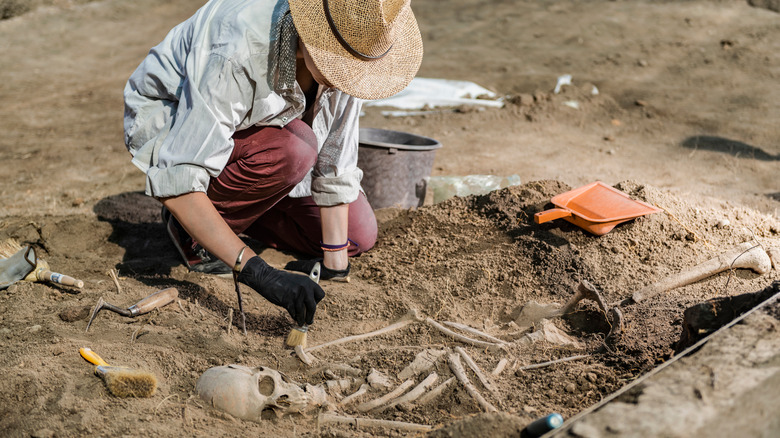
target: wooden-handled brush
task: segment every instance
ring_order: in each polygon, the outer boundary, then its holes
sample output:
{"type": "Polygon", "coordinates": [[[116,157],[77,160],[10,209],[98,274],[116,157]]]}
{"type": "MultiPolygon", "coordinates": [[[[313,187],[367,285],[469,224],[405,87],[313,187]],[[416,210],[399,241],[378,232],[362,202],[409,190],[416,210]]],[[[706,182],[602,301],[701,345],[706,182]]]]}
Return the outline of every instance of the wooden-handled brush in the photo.
{"type": "Polygon", "coordinates": [[[79,351],[80,355],[85,359],[96,366],[94,373],[102,378],[110,392],[114,395],[120,397],[150,397],[155,393],[157,386],[157,379],[152,373],[127,367],[112,366],[107,363],[96,353],[87,347],[82,347],[79,351]]]}
{"type": "MultiPolygon", "coordinates": [[[[36,268],[22,280],[32,282],[41,282],[46,281],[81,288],[84,286],[84,282],[69,276],[51,271],[49,265],[45,260],[41,259],[36,256],[36,268]]],[[[23,249],[13,238],[0,243],[0,258],[8,258],[23,249]]]]}
{"type": "MultiPolygon", "coordinates": [[[[289,334],[285,345],[292,347],[300,347],[305,349],[307,346],[307,338],[308,326],[305,324],[299,327],[294,327],[289,334]]],[[[321,266],[318,261],[313,267],[309,275],[310,279],[316,283],[319,283],[321,270],[321,266]]]]}

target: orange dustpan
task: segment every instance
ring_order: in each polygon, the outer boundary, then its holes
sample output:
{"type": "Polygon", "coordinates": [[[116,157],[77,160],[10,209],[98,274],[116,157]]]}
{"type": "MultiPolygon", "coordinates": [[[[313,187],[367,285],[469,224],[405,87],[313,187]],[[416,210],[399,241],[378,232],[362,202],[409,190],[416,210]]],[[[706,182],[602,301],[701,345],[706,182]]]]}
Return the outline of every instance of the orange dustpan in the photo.
{"type": "Polygon", "coordinates": [[[555,196],[550,201],[557,207],[534,214],[534,221],[538,224],[562,218],[598,236],[608,233],[617,225],[643,215],[659,212],[659,209],[641,201],[633,200],[625,193],[599,181],[592,183],[555,196]]]}

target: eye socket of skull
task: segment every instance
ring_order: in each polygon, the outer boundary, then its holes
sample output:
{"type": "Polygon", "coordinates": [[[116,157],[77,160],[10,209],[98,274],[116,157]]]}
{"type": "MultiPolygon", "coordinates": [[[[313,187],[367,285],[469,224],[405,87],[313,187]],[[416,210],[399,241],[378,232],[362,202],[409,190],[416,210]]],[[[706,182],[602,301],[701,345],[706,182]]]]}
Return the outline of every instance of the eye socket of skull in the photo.
{"type": "Polygon", "coordinates": [[[264,396],[269,397],[274,393],[276,384],[271,376],[265,376],[259,380],[258,385],[259,392],[264,396]]]}

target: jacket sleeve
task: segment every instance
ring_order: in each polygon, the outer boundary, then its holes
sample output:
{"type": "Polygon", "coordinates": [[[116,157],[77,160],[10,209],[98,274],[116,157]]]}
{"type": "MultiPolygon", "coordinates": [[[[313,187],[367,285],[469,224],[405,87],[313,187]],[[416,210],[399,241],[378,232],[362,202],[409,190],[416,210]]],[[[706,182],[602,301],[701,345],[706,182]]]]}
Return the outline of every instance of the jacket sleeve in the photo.
{"type": "Polygon", "coordinates": [[[180,98],[172,127],[159,149],[159,156],[151,158],[153,164],[147,172],[147,189],[154,197],[167,197],[195,191],[206,191],[211,177],[217,177],[227,163],[233,148],[232,135],[249,110],[247,103],[252,101],[251,92],[254,88],[242,70],[233,68],[233,63],[219,55],[211,54],[201,77],[187,77],[182,84],[180,98]]]}
{"type": "Polygon", "coordinates": [[[352,202],[357,199],[360,189],[360,182],[362,178],[362,172],[357,166],[359,139],[359,116],[362,104],[361,100],[338,91],[327,100],[328,106],[322,109],[324,116],[319,121],[329,127],[312,174],[311,190],[313,199],[318,206],[329,206],[352,202]]]}

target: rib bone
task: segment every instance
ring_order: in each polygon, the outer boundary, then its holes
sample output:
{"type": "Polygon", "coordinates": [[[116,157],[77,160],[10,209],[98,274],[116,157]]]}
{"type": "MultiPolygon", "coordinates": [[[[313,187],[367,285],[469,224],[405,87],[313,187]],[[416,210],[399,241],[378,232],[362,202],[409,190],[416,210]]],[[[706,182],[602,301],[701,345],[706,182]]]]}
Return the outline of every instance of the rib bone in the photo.
{"type": "Polygon", "coordinates": [[[486,412],[497,412],[496,408],[482,396],[476,388],[470,381],[460,361],[460,355],[457,353],[453,353],[448,356],[448,361],[451,369],[457,378],[466,389],[467,391],[486,412]]]}

